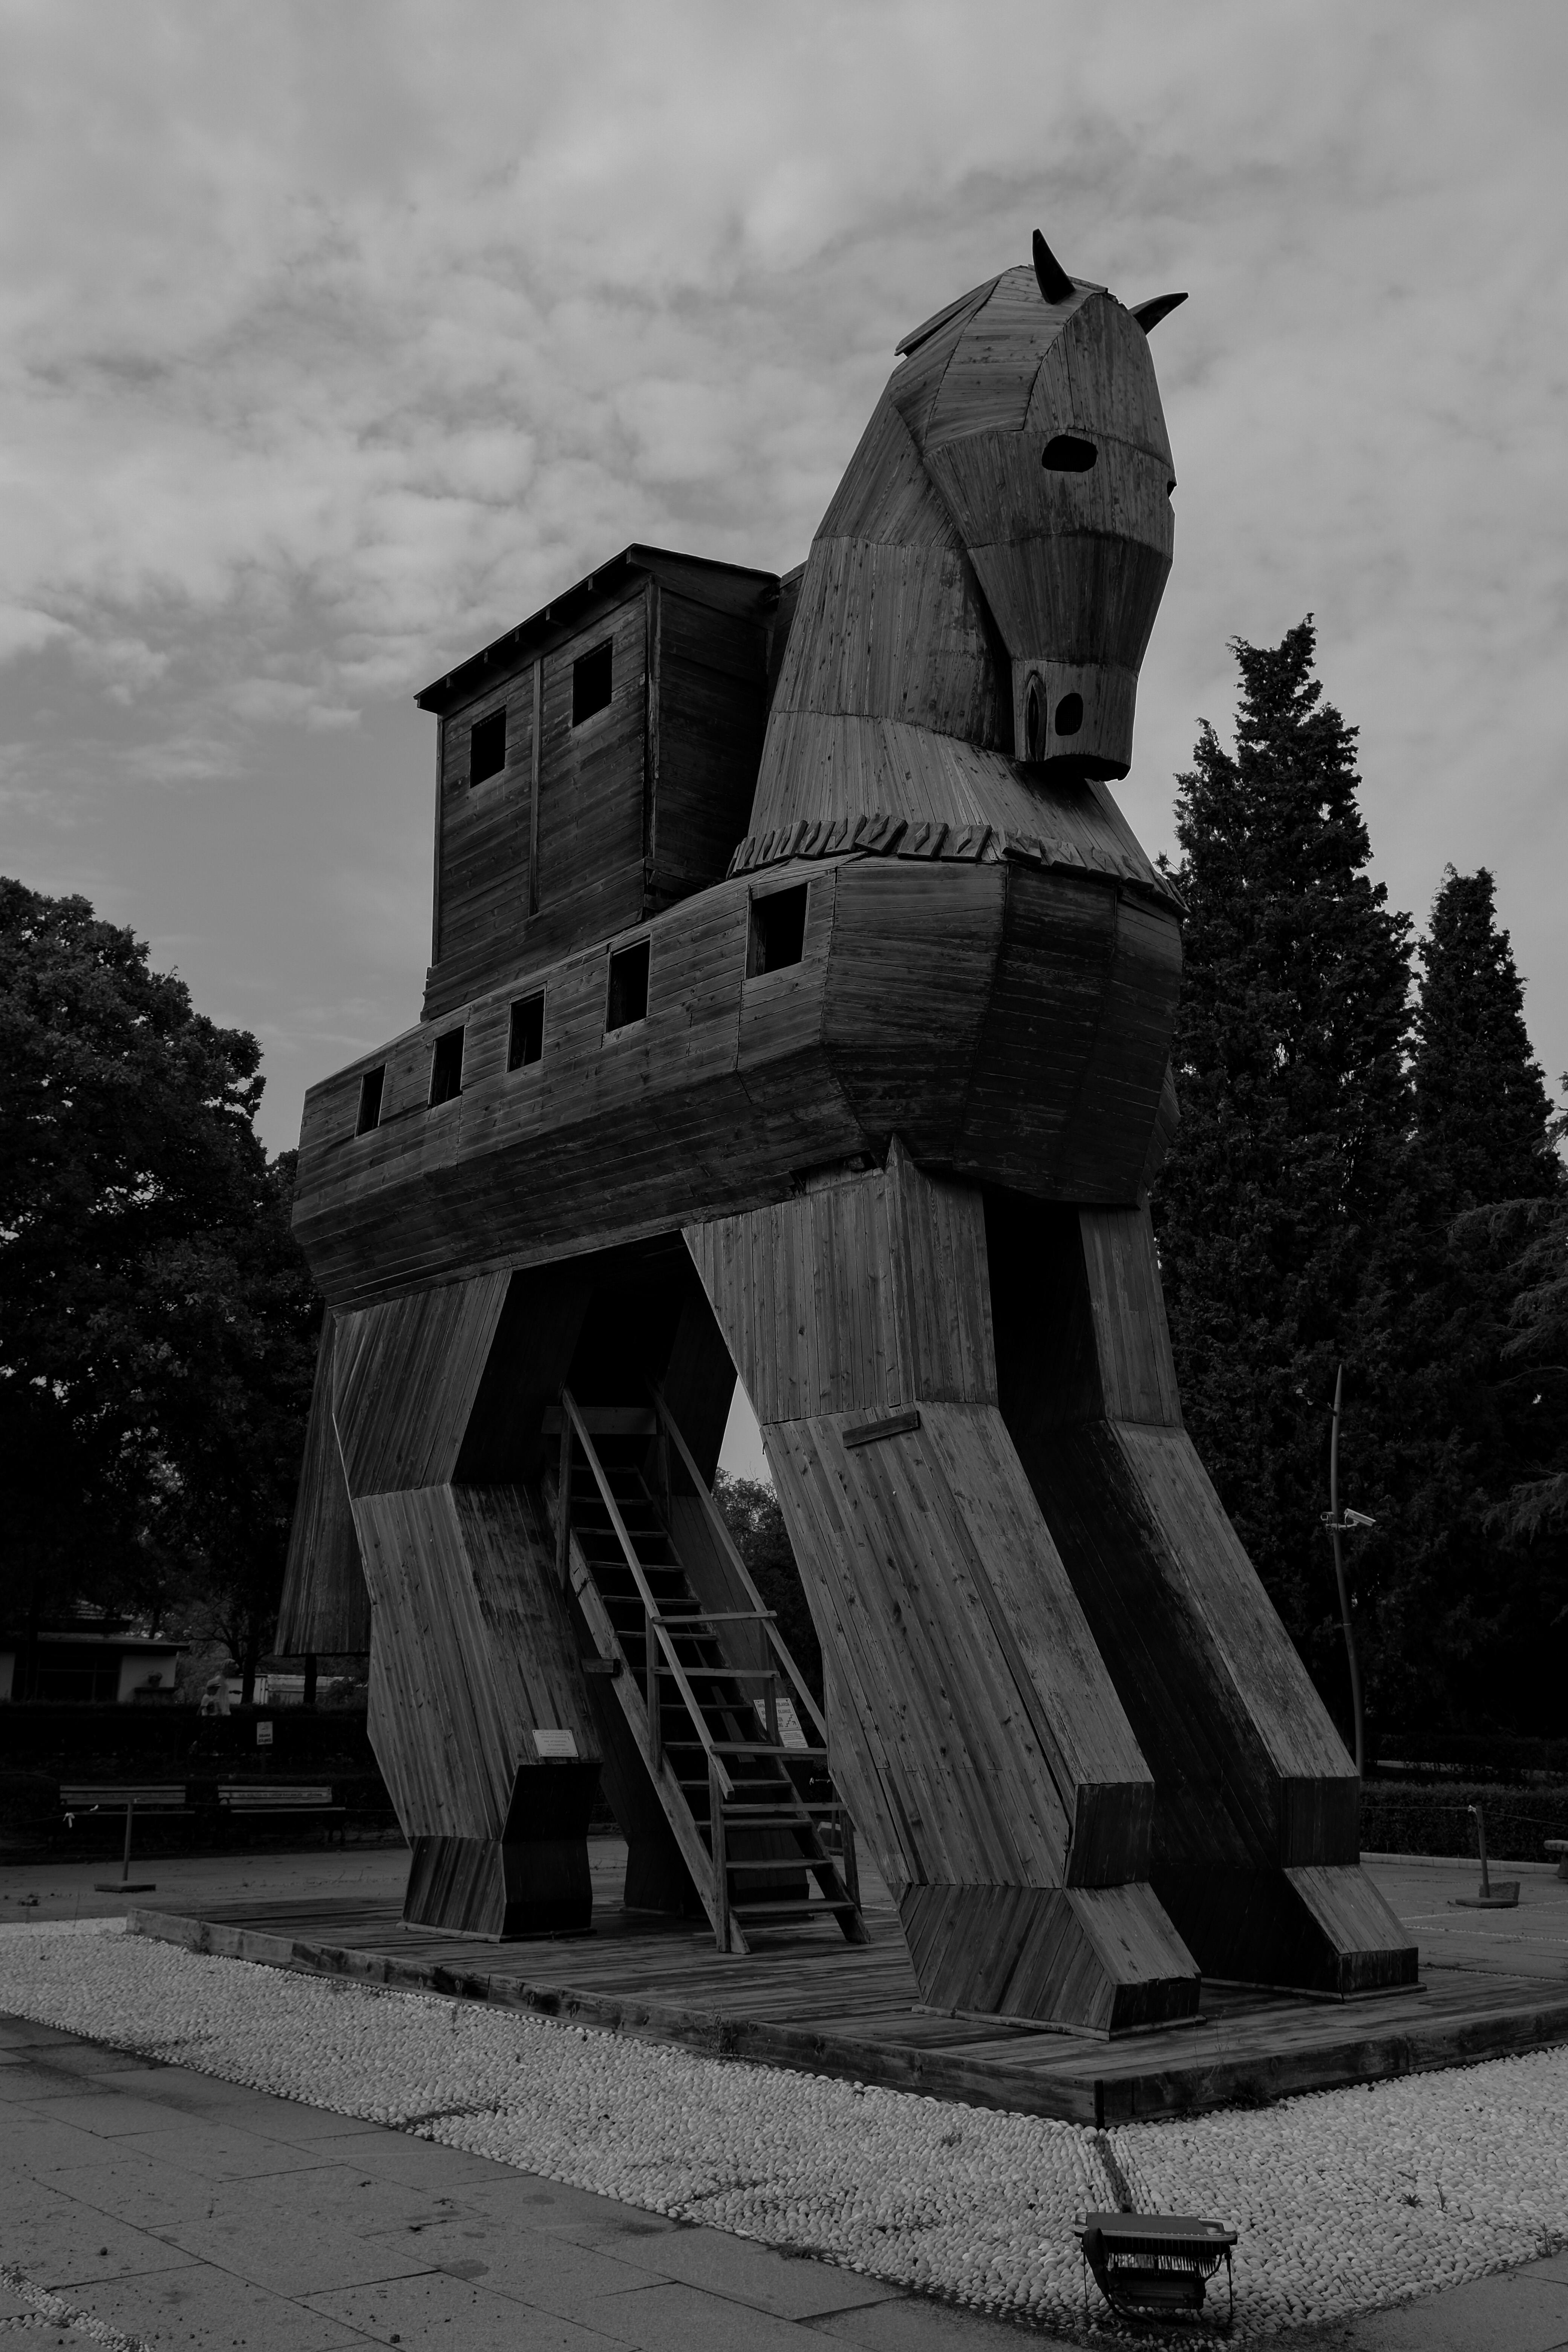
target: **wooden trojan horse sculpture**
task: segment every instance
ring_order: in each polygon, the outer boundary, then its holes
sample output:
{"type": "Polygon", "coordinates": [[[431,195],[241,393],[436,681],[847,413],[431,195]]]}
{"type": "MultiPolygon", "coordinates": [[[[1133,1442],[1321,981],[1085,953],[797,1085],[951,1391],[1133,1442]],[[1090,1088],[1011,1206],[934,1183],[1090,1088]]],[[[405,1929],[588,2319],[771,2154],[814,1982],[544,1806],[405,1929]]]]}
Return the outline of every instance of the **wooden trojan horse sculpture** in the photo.
{"type": "Polygon", "coordinates": [[[1166,1055],[1181,965],[1177,906],[1106,789],[1129,768],[1136,679],[1171,560],[1173,471],[1147,336],[1178,297],[1131,309],[1063,272],[1037,236],[1034,266],[1005,270],[911,333],[801,572],[782,580],[637,547],[420,697],[441,719],[436,945],[421,1026],[311,1092],[301,1137],[297,1225],[330,1306],[281,1640],[299,1650],[347,1646],[369,1591],[372,1736],[414,1850],[407,1916],[491,1934],[587,1924],[586,1811],[600,1783],[628,1837],[627,1902],[705,1908],[728,1948],[805,1908],[863,1934],[847,1851],[829,1828],[839,1798],[895,1895],[925,2001],[1112,2032],[1195,2011],[1200,1974],[1342,1993],[1414,1980],[1415,1953],[1359,1867],[1355,1773],[1183,1429],[1146,1197],[1176,1115],[1166,1055]],[[718,1522],[709,1492],[737,1368],[756,1412],[825,1657],[825,1734],[718,1522]],[[784,1748],[776,1701],[794,1691],[808,1747],[784,1748]]]}

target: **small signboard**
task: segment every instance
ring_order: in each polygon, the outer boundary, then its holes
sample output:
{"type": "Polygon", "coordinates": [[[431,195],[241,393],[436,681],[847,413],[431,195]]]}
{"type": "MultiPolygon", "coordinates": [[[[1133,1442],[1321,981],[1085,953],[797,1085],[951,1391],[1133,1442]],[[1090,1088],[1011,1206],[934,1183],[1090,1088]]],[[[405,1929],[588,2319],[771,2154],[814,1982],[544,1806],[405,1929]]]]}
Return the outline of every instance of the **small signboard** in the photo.
{"type": "Polygon", "coordinates": [[[579,1753],[574,1733],[569,1729],[534,1727],[533,1735],[537,1755],[541,1760],[555,1759],[575,1759],[579,1753]]]}
{"type": "Polygon", "coordinates": [[[268,1720],[258,1720],[256,1727],[256,1742],[258,1747],[270,1747],[273,1743],[273,1724],[268,1720]]]}

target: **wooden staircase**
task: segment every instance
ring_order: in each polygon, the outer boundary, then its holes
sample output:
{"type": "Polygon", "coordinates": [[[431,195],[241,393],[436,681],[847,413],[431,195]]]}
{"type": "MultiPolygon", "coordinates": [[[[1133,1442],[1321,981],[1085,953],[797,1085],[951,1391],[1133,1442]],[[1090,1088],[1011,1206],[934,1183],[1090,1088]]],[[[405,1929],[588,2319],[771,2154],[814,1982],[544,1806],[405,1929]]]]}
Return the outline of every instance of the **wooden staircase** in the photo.
{"type": "Polygon", "coordinates": [[[546,1415],[546,1430],[559,1436],[559,1466],[545,1489],[557,1536],[557,1561],[640,1751],[722,1952],[746,1953],[749,1930],[831,1918],[852,1944],[868,1940],[858,1896],[852,1824],[828,1775],[826,1723],[747,1570],[675,1423],[657,1391],[650,1407],[583,1407],[564,1390],[559,1411],[546,1415]],[[670,1533],[674,1493],[693,1496],[721,1557],[730,1607],[707,1606],[670,1533]],[[806,1745],[785,1743],[780,1698],[792,1698],[806,1745]]]}

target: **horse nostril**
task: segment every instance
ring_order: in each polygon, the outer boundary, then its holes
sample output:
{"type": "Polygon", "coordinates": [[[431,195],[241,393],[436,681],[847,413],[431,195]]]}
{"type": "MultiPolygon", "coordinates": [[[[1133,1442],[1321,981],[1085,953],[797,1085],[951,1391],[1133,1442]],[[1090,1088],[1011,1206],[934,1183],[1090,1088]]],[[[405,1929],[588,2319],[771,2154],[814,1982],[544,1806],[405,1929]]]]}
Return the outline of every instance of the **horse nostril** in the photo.
{"type": "Polygon", "coordinates": [[[1094,443],[1081,436],[1071,435],[1057,435],[1047,442],[1042,454],[1041,466],[1052,471],[1084,472],[1093,468],[1099,452],[1094,443]]]}
{"type": "Polygon", "coordinates": [[[1070,693],[1062,698],[1057,707],[1055,716],[1055,729],[1059,735],[1071,736],[1079,730],[1083,718],[1083,703],[1081,694],[1070,693]]]}
{"type": "Polygon", "coordinates": [[[1041,758],[1045,731],[1045,713],[1043,698],[1037,678],[1031,678],[1026,699],[1026,748],[1027,760],[1034,761],[1041,758]]]}

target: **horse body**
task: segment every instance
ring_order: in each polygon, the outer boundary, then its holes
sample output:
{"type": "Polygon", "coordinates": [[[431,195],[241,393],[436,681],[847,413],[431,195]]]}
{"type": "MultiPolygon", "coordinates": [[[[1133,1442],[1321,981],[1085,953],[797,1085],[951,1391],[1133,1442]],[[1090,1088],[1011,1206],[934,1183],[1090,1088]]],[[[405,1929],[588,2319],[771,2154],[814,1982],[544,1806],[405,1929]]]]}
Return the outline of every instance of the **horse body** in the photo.
{"type": "MultiPolygon", "coordinates": [[[[551,1592],[550,1545],[569,1557],[570,1436],[552,1490],[542,1431],[562,1391],[590,1390],[624,1416],[647,1380],[708,1430],[695,1450],[709,1478],[737,1368],[754,1407],[822,1646],[833,1773],[898,1905],[926,2003],[1113,2032],[1194,2012],[1201,1971],[1338,1992],[1413,1979],[1415,1955],[1358,1869],[1354,1771],[1183,1429],[1146,1197],[1175,1113],[1165,1063],[1179,966],[1179,908],[1110,795],[1130,763],[1137,676],[1171,562],[1173,466],[1142,311],[1064,275],[1038,243],[1035,268],[1004,271],[911,335],[811,548],[773,695],[748,829],[724,880],[652,919],[638,1039],[608,1051],[601,941],[542,975],[553,1046],[530,1092],[475,1085],[434,1155],[430,1134],[368,1184],[342,1143],[301,1159],[302,1224],[341,1308],[331,1405],[357,1543],[376,1602],[377,1705],[406,1823],[423,1837],[415,1916],[453,1924],[458,1883],[519,1878],[530,1836],[563,1884],[574,1874],[558,1782],[519,1731],[458,1787],[449,1720],[553,1708],[604,1767],[644,1894],[703,1873],[700,1846],[661,1847],[658,1796],[597,1686],[573,1678],[575,1634],[551,1592]],[[792,961],[765,969],[766,903],[784,891],[799,903],[792,961]],[[444,1666],[398,1630],[458,1609],[467,1622],[444,1666]],[[526,1827],[550,1787],[553,1828],[526,1827]]],[[[476,1038],[504,1019],[506,990],[469,1009],[476,1038]]]]}

